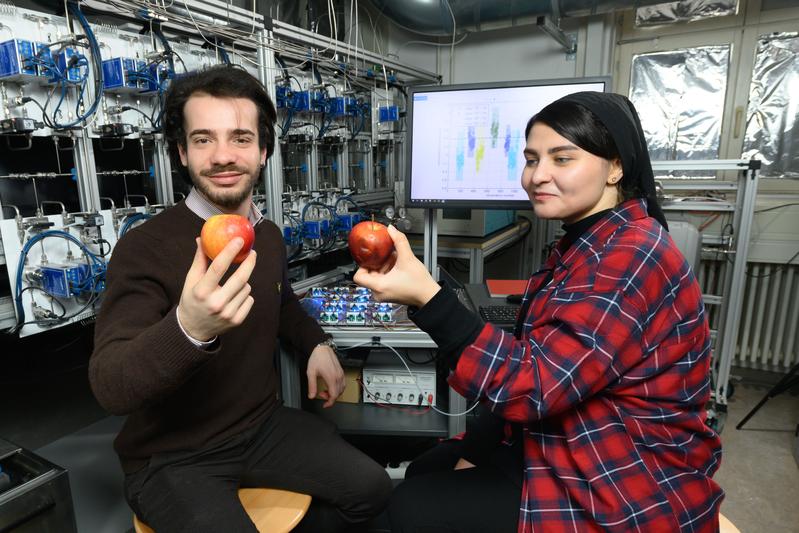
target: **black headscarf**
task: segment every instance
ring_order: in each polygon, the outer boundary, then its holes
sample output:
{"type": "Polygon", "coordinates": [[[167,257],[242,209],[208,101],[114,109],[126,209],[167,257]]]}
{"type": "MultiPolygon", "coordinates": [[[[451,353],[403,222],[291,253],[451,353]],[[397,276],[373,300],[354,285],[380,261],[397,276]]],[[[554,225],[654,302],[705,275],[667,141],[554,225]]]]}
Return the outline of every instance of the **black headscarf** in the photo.
{"type": "Polygon", "coordinates": [[[657,220],[668,232],[668,226],[664,215],[657,201],[654,178],[645,138],[639,117],[631,101],[624,96],[612,93],[592,92],[579,92],[562,97],[561,101],[576,103],[590,110],[603,124],[611,134],[620,155],[623,171],[622,188],[635,189],[626,185],[636,185],[647,201],[648,214],[657,220]]]}

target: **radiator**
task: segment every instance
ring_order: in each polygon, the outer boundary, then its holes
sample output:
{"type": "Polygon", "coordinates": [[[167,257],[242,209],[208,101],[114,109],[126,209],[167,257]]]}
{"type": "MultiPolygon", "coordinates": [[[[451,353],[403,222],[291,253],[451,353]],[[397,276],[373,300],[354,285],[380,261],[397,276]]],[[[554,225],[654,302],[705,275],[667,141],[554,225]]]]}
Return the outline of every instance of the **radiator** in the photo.
{"type": "MultiPolygon", "coordinates": [[[[781,372],[786,372],[799,361],[799,265],[782,265],[749,262],[748,266],[736,349],[732,364],[736,366],[781,372]]],[[[721,260],[709,260],[705,257],[702,262],[697,276],[704,295],[723,295],[724,268],[731,268],[731,264],[721,260]]],[[[719,305],[707,305],[711,330],[719,327],[719,305]]]]}

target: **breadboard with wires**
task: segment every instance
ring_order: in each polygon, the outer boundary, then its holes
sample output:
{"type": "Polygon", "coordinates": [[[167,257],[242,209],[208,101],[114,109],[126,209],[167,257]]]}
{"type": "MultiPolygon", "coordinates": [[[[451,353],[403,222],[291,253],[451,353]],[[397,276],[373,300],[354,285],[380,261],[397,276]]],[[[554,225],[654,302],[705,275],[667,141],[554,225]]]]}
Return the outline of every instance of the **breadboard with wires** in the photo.
{"type": "Polygon", "coordinates": [[[322,325],[339,326],[360,326],[384,328],[399,325],[412,325],[407,316],[407,310],[405,306],[384,302],[377,302],[368,288],[346,285],[337,285],[328,287],[312,287],[301,301],[305,310],[322,325]]]}

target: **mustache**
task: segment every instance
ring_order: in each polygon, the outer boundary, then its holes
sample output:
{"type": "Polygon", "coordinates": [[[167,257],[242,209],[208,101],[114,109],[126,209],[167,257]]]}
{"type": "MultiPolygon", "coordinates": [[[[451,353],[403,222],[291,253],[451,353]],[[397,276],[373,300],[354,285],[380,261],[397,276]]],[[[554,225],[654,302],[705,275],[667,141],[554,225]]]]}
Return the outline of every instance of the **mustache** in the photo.
{"type": "Polygon", "coordinates": [[[242,174],[246,174],[250,172],[247,168],[232,164],[228,165],[224,165],[212,166],[211,168],[200,171],[199,174],[206,177],[222,173],[233,172],[242,174]]]}

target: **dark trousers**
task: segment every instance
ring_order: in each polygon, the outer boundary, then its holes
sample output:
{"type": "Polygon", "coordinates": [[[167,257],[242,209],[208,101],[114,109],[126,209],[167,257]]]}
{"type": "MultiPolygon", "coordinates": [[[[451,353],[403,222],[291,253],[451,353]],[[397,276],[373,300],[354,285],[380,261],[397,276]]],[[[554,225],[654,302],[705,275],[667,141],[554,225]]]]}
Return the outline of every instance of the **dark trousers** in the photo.
{"type": "Polygon", "coordinates": [[[393,492],[389,507],[389,517],[393,533],[513,533],[517,532],[522,485],[522,464],[510,471],[506,466],[522,462],[516,457],[520,450],[508,447],[499,448],[485,463],[472,468],[454,471],[454,467],[461,455],[461,441],[453,440],[441,443],[415,460],[406,471],[405,479],[393,492]]]}
{"type": "Polygon", "coordinates": [[[340,437],[333,424],[307,412],[281,406],[258,428],[246,435],[240,435],[214,447],[189,453],[170,453],[154,456],[145,468],[125,477],[125,497],[136,515],[158,533],[185,532],[258,532],[240,504],[237,494],[239,487],[265,487],[283,489],[309,494],[313,497],[311,507],[295,531],[316,533],[345,531],[349,525],[368,520],[385,507],[392,489],[391,481],[383,468],[340,437]]]}

